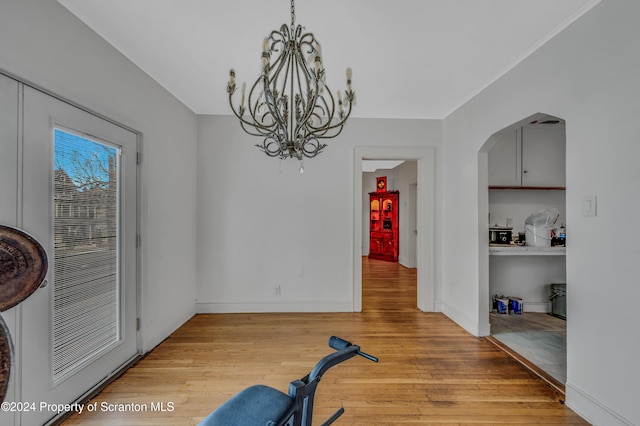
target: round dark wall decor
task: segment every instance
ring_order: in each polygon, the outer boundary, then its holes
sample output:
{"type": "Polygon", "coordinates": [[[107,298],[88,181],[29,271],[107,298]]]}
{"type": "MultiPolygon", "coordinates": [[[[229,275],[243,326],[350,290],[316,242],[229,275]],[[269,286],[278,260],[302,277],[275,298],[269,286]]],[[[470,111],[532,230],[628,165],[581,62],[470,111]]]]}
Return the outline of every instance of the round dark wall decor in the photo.
{"type": "Polygon", "coordinates": [[[48,264],[45,250],[34,238],[22,231],[8,226],[0,225],[0,312],[7,310],[20,303],[32,294],[40,285],[46,276],[48,264]]]}
{"type": "Polygon", "coordinates": [[[13,348],[9,332],[1,315],[0,316],[0,402],[4,401],[7,391],[11,375],[11,369],[13,361],[13,348]]]}

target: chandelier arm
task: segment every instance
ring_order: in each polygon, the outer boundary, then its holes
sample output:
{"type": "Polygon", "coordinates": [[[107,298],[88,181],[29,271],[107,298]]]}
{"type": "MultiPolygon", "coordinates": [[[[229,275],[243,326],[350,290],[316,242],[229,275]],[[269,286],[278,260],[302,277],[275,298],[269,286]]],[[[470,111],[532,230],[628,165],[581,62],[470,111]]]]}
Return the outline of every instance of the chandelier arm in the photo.
{"type": "Polygon", "coordinates": [[[272,133],[269,129],[256,123],[253,123],[246,120],[236,112],[232,105],[231,107],[234,113],[239,120],[243,130],[249,134],[255,136],[263,136],[272,133]],[[264,129],[265,133],[255,133],[247,129],[247,125],[248,126],[257,130],[256,131],[264,129]]]}
{"type": "MultiPolygon", "coordinates": [[[[310,54],[314,53],[319,54],[319,52],[315,45],[319,45],[314,35],[310,32],[305,33],[301,35],[298,43],[301,48],[307,45],[308,49],[306,53],[310,54]]],[[[298,26],[300,34],[302,32],[302,27],[298,26]]]]}
{"type": "Polygon", "coordinates": [[[282,54],[282,53],[286,48],[287,42],[290,38],[290,32],[286,25],[282,24],[280,31],[274,30],[271,32],[267,40],[271,40],[271,44],[268,48],[269,52],[282,54]]]}
{"type": "Polygon", "coordinates": [[[266,135],[272,131],[270,126],[265,125],[263,119],[258,119],[257,112],[261,104],[260,99],[260,95],[254,100],[254,94],[257,87],[259,83],[259,78],[252,86],[249,94],[247,107],[249,112],[250,117],[259,133],[266,135]]]}
{"type": "Polygon", "coordinates": [[[333,97],[328,87],[326,87],[327,91],[329,94],[329,98],[331,101],[331,108],[324,95],[318,97],[315,104],[313,106],[313,112],[319,119],[319,126],[315,126],[311,123],[308,124],[312,130],[317,131],[327,128],[325,127],[332,122],[335,114],[335,105],[333,97]],[[322,119],[324,115],[325,119],[322,119]],[[319,108],[320,112],[317,111],[319,108]]]}
{"type": "MultiPolygon", "coordinates": [[[[347,91],[345,94],[347,101],[348,99],[347,105],[348,103],[346,114],[335,124],[327,126],[317,127],[310,125],[310,129],[313,129],[312,134],[316,135],[323,138],[332,138],[336,136],[322,136],[331,130],[343,126],[349,117],[351,113],[353,104],[352,100],[354,95],[352,91],[347,91]]],[[[333,120],[335,116],[335,102],[332,94],[328,87],[326,87],[332,105],[331,112],[329,115],[329,120],[326,124],[330,124],[333,120]]],[[[321,96],[322,101],[327,109],[329,110],[329,107],[325,98],[321,96]]]]}
{"type": "Polygon", "coordinates": [[[274,119],[274,125],[279,128],[281,133],[285,135],[288,134],[286,125],[288,113],[286,110],[286,100],[284,97],[284,83],[286,83],[286,75],[287,71],[285,67],[285,79],[283,85],[282,90],[278,92],[278,88],[277,84],[279,79],[279,74],[284,66],[284,60],[282,60],[271,79],[273,87],[269,87],[269,78],[263,74],[260,78],[264,86],[264,93],[267,106],[269,113],[274,119]],[[285,107],[285,111],[280,111],[278,105],[281,100],[285,107]],[[281,94],[279,98],[277,93],[281,94]]]}
{"type": "Polygon", "coordinates": [[[261,149],[266,154],[270,157],[276,157],[280,156],[282,159],[281,149],[281,145],[279,141],[272,136],[268,136],[263,140],[262,145],[256,144],[255,146],[261,149]],[[273,144],[276,148],[270,148],[273,144]]]}
{"type": "Polygon", "coordinates": [[[322,143],[316,138],[312,137],[307,139],[303,145],[301,150],[303,155],[308,158],[312,158],[318,155],[327,145],[322,143]],[[313,149],[307,149],[307,146],[311,146],[313,149]]]}
{"type": "Polygon", "coordinates": [[[234,107],[232,101],[232,96],[234,91],[229,92],[229,103],[232,110],[235,116],[239,119],[241,126],[245,132],[251,135],[256,136],[263,136],[275,133],[274,131],[266,126],[264,126],[254,120],[254,122],[247,121],[234,107]],[[249,131],[248,127],[255,129],[255,131],[249,131]],[[264,130],[264,133],[260,132],[264,130]]]}
{"type": "Polygon", "coordinates": [[[240,123],[241,128],[248,134],[252,136],[257,136],[262,137],[266,136],[270,134],[270,131],[268,134],[267,132],[263,133],[259,132],[259,128],[254,125],[243,120],[240,123]]]}
{"type": "MultiPolygon", "coordinates": [[[[290,59],[292,70],[297,69],[296,73],[292,73],[290,87],[292,98],[294,95],[294,87],[297,83],[297,92],[296,97],[292,104],[295,108],[295,115],[292,113],[291,120],[291,140],[299,140],[298,135],[299,137],[300,129],[304,122],[302,118],[304,115],[305,103],[303,95],[304,91],[301,78],[300,57],[301,52],[297,49],[297,45],[290,59]]],[[[306,67],[303,62],[302,71],[306,72],[306,67]]]]}
{"type": "Polygon", "coordinates": [[[286,102],[287,106],[289,109],[289,114],[287,117],[287,141],[294,143],[294,149],[298,150],[296,145],[297,141],[294,134],[296,124],[297,114],[296,102],[295,85],[296,76],[295,67],[295,57],[296,53],[294,44],[294,48],[288,52],[287,59],[286,71],[284,79],[282,83],[283,85],[283,91],[288,88],[289,95],[288,102],[286,102]]]}
{"type": "MultiPolygon", "coordinates": [[[[285,93],[284,83],[286,80],[288,75],[287,60],[289,53],[289,43],[287,38],[286,40],[282,41],[282,51],[275,51],[279,54],[269,68],[269,73],[266,77],[266,82],[265,87],[269,87],[267,83],[271,82],[272,86],[271,90],[274,96],[274,100],[278,100],[278,92],[284,97],[285,93]],[[278,82],[284,78],[281,88],[278,87],[278,82]],[[283,69],[286,71],[283,78],[281,76],[283,69]]],[[[285,27],[283,24],[283,30],[285,27]]]]}
{"type": "MultiPolygon", "coordinates": [[[[298,86],[300,94],[303,99],[304,107],[302,112],[298,118],[296,129],[296,133],[297,135],[303,126],[308,126],[308,121],[313,115],[314,106],[316,105],[319,93],[319,88],[318,79],[314,73],[310,71],[306,64],[303,51],[299,50],[296,55],[297,66],[298,70],[302,70],[306,85],[304,88],[301,80],[300,71],[298,74],[298,86]],[[305,103],[303,95],[306,88],[307,96],[307,100],[305,103]]],[[[308,52],[311,53],[316,50],[310,43],[309,47],[313,49],[308,52]]]]}
{"type": "Polygon", "coordinates": [[[309,133],[315,137],[327,139],[333,138],[339,135],[342,131],[343,127],[346,123],[346,121],[349,117],[352,109],[351,103],[350,102],[347,112],[343,118],[337,123],[328,127],[320,129],[316,129],[312,127],[313,131],[309,133]],[[338,129],[337,133],[326,136],[327,133],[334,129],[338,129]],[[318,132],[318,130],[322,130],[322,132],[318,132]]]}
{"type": "Polygon", "coordinates": [[[262,85],[264,88],[264,76],[260,76],[256,81],[252,87],[249,94],[249,112],[254,123],[256,123],[260,130],[265,132],[260,134],[265,136],[271,134],[277,130],[277,120],[273,119],[271,124],[265,124],[267,116],[271,115],[271,111],[268,111],[260,116],[258,111],[261,105],[266,105],[268,110],[269,102],[261,102],[261,96],[267,97],[269,94],[263,90],[262,94],[258,96],[256,100],[252,104],[253,95],[256,89],[262,85]]]}

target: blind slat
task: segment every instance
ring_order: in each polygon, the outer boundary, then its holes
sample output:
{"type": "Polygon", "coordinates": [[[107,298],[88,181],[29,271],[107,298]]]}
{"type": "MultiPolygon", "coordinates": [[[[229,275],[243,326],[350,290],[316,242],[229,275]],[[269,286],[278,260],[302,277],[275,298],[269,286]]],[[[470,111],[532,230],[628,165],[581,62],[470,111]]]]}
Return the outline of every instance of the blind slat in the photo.
{"type": "Polygon", "coordinates": [[[53,266],[54,276],[53,299],[53,377],[54,383],[64,378],[103,353],[120,340],[120,313],[118,259],[118,152],[114,147],[55,128],[54,135],[54,247],[53,266]]]}

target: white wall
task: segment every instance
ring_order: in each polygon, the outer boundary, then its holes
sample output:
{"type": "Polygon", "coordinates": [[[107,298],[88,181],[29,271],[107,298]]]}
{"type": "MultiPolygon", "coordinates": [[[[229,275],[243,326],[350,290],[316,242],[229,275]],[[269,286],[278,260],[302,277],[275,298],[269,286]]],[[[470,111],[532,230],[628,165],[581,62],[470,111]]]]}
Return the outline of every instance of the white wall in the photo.
{"type": "MultiPolygon", "coordinates": [[[[152,348],[195,313],[195,255],[196,151],[196,116],[172,96],[55,1],[40,0],[3,1],[0,7],[0,70],[13,75],[127,126],[141,133],[143,158],[141,177],[142,182],[141,213],[143,243],[142,260],[142,344],[145,351],[152,348]]],[[[9,181],[3,180],[3,186],[15,184],[15,176],[9,181]]],[[[14,222],[15,217],[0,220],[14,222]]]]}
{"type": "Polygon", "coordinates": [[[481,300],[488,291],[486,279],[486,231],[481,225],[487,221],[477,205],[488,205],[478,197],[486,183],[486,171],[479,170],[479,165],[486,167],[486,156],[479,158],[479,151],[493,133],[534,113],[543,112],[566,119],[567,152],[566,219],[570,226],[567,251],[568,317],[568,353],[567,405],[593,423],[601,425],[640,424],[640,408],[636,402],[640,393],[639,334],[640,312],[632,302],[640,299],[640,287],[637,282],[640,253],[636,212],[640,209],[640,170],[637,166],[640,150],[637,121],[640,114],[640,57],[638,53],[640,2],[633,0],[603,0],[600,4],[476,97],[445,119],[443,154],[443,227],[452,233],[443,243],[443,311],[474,334],[486,334],[487,300],[481,300]],[[582,198],[587,195],[598,195],[598,217],[583,217],[581,210],[582,198]],[[627,231],[625,238],[615,238],[622,228],[627,231]],[[613,300],[631,302],[610,304],[613,300]]]}
{"type": "MultiPolygon", "coordinates": [[[[399,222],[400,226],[399,231],[399,263],[406,267],[415,268],[415,253],[416,251],[414,231],[416,227],[410,223],[409,201],[410,185],[417,184],[417,163],[414,161],[408,161],[394,168],[395,179],[397,187],[401,194],[400,201],[399,222]]],[[[414,214],[416,206],[413,206],[414,214]]]]}
{"type": "Polygon", "coordinates": [[[532,214],[540,210],[552,208],[558,209],[560,215],[556,223],[555,228],[559,228],[562,224],[566,224],[566,196],[565,191],[557,190],[527,190],[523,191],[515,190],[505,190],[493,189],[489,191],[489,225],[492,226],[496,223],[500,226],[505,226],[508,217],[512,219],[513,232],[516,237],[518,232],[525,232],[525,220],[532,214]]]}
{"type": "Polygon", "coordinates": [[[199,126],[198,175],[200,197],[198,211],[198,312],[278,311],[349,311],[353,309],[354,267],[354,241],[354,204],[362,202],[360,188],[354,188],[354,148],[360,146],[440,146],[441,130],[440,121],[418,120],[379,120],[351,119],[340,137],[329,141],[326,150],[316,158],[305,161],[305,174],[298,174],[298,161],[269,158],[253,145],[259,140],[244,133],[233,117],[203,116],[198,119],[199,126]],[[280,295],[276,295],[276,286],[280,286],[280,295]]]}

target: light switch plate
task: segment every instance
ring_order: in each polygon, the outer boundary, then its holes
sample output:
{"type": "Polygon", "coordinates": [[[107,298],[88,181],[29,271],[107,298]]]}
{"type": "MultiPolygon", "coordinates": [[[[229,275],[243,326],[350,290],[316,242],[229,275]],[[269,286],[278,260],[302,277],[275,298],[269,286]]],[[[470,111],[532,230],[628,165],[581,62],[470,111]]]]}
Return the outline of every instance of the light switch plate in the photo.
{"type": "Polygon", "coordinates": [[[597,216],[597,196],[593,195],[589,196],[584,196],[582,204],[582,212],[584,217],[593,217],[597,216]]]}

